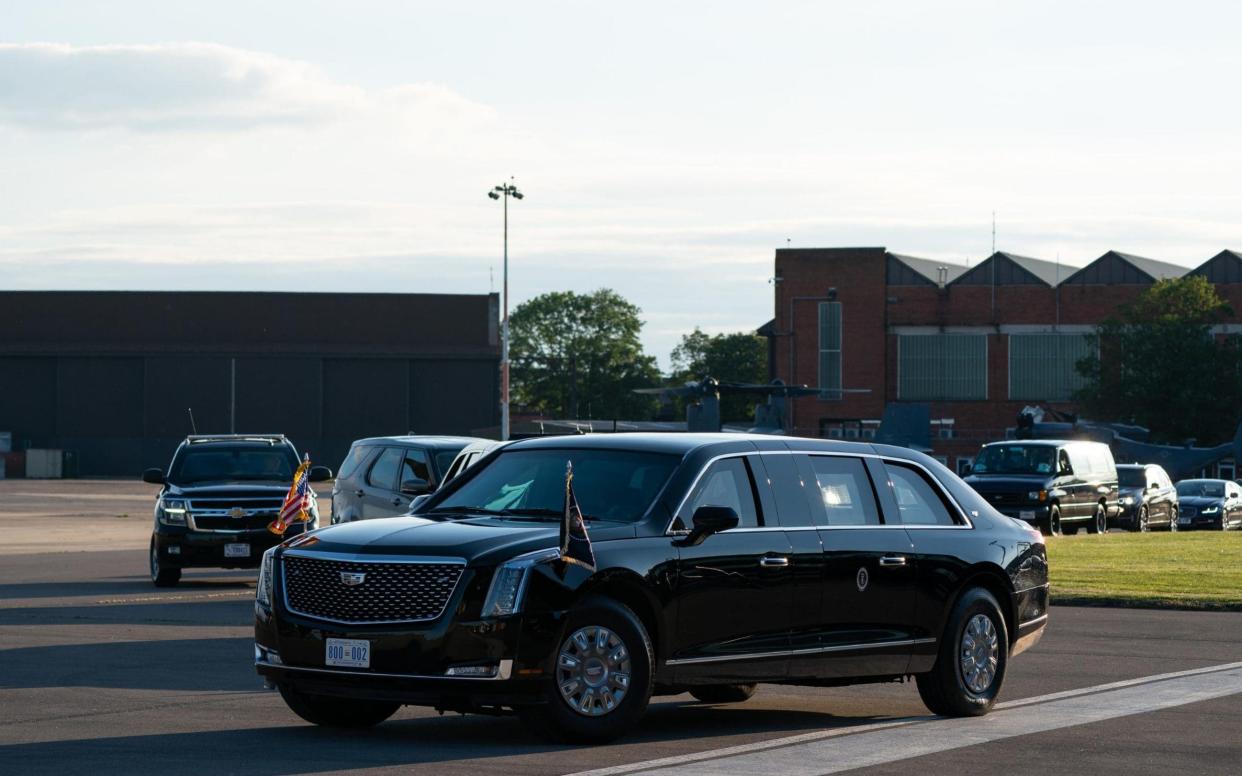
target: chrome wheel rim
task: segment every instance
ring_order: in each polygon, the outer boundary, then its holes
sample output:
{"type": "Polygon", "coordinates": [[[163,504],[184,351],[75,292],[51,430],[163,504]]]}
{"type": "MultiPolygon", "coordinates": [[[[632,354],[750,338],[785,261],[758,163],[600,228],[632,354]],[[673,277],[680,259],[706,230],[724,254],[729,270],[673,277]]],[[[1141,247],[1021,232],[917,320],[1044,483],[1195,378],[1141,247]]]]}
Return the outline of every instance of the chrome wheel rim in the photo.
{"type": "Polygon", "coordinates": [[[158,552],[157,548],[153,545],[152,545],[150,553],[150,572],[153,579],[157,578],[159,573],[158,552]]]}
{"type": "Polygon", "coordinates": [[[992,619],[984,614],[977,614],[969,620],[962,634],[960,649],[960,668],[963,681],[970,692],[981,695],[990,688],[995,678],[998,665],[999,651],[998,635],[992,619]]]}
{"type": "Polygon", "coordinates": [[[629,651],[622,639],[614,632],[601,626],[586,626],[575,631],[563,643],[558,654],[556,678],[561,697],[570,708],[583,716],[598,717],[610,713],[620,705],[629,689],[631,674],[631,663],[629,651]]]}

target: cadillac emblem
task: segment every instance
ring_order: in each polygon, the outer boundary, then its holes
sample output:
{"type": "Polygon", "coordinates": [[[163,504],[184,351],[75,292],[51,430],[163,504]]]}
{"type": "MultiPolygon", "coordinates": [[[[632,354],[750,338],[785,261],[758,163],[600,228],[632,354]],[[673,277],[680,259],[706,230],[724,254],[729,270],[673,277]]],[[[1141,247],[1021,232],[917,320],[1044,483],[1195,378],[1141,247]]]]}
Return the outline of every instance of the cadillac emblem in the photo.
{"type": "Polygon", "coordinates": [[[340,572],[340,579],[342,584],[346,586],[357,586],[362,584],[365,580],[366,574],[363,572],[340,572]]]}

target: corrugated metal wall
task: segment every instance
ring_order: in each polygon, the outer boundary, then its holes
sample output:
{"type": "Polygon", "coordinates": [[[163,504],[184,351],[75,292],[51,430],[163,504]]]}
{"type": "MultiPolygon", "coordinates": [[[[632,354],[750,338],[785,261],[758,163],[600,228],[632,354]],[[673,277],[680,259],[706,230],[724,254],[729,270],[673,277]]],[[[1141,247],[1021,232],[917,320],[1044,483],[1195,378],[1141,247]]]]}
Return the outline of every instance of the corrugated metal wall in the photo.
{"type": "Polygon", "coordinates": [[[826,389],[819,394],[821,399],[840,399],[842,384],[842,304],[838,302],[823,302],[818,305],[819,319],[819,370],[818,375],[819,387],[826,389]]]}
{"type": "Polygon", "coordinates": [[[1046,401],[1069,401],[1074,393],[1084,385],[1084,379],[1076,370],[1076,363],[1094,352],[1092,340],[1089,335],[1058,333],[1009,334],[1009,398],[1017,400],[1046,401]]]}
{"type": "Polygon", "coordinates": [[[984,334],[930,334],[926,335],[902,335],[898,337],[899,358],[898,371],[898,399],[913,401],[954,400],[982,400],[987,398],[987,340],[984,334]]]}

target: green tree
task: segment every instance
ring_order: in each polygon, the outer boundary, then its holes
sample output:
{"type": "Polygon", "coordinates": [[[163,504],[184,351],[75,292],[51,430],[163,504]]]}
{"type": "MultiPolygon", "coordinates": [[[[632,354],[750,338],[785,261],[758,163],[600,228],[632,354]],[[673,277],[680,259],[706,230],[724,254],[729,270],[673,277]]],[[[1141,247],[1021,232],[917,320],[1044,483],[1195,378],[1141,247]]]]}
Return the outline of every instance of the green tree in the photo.
{"type": "Polygon", "coordinates": [[[639,308],[609,289],[600,289],[592,293],[548,292],[521,304],[513,312],[510,320],[511,374],[514,399],[534,411],[556,417],[574,419],[646,419],[654,413],[655,398],[633,393],[631,389],[656,385],[661,377],[654,357],[644,354],[639,338],[642,326],[639,308]]]}
{"type": "Polygon", "coordinates": [[[1088,383],[1076,395],[1087,415],[1095,419],[1133,423],[1148,427],[1156,441],[1178,444],[1189,438],[1197,438],[1200,444],[1212,444],[1232,437],[1242,406],[1241,355],[1235,338],[1218,341],[1211,332],[1212,325],[1234,315],[1231,307],[1201,275],[1158,281],[1098,328],[1096,354],[1080,361],[1077,367],[1088,383]]]}
{"type": "MultiPolygon", "coordinates": [[[[768,383],[768,364],[767,343],[765,339],[750,332],[709,335],[697,327],[689,334],[683,335],[681,342],[671,353],[672,381],[677,384],[710,376],[725,382],[768,383]]],[[[753,416],[753,405],[763,397],[743,395],[726,395],[721,398],[721,419],[726,422],[749,421],[753,416]]]]}

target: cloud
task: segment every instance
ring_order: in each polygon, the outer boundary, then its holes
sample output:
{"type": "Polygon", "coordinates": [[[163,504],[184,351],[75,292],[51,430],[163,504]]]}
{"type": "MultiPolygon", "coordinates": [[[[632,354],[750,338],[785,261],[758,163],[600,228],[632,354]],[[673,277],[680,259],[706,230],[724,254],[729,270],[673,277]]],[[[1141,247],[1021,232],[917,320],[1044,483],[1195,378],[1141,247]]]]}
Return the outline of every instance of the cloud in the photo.
{"type": "Polygon", "coordinates": [[[242,129],[259,126],[320,124],[375,111],[387,111],[398,120],[423,121],[438,115],[454,123],[488,117],[491,111],[437,84],[409,84],[373,93],[359,87],[334,81],[312,64],[216,44],[194,42],[152,45],[112,45],[79,47],[52,43],[0,44],[0,121],[36,129],[90,129],[119,127],[137,131],[242,129]]]}

